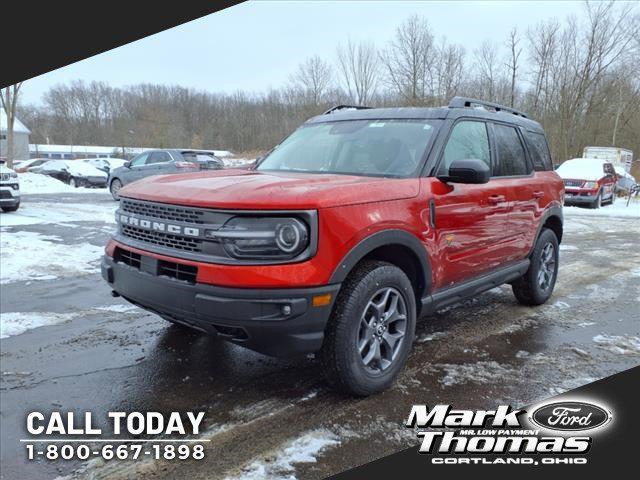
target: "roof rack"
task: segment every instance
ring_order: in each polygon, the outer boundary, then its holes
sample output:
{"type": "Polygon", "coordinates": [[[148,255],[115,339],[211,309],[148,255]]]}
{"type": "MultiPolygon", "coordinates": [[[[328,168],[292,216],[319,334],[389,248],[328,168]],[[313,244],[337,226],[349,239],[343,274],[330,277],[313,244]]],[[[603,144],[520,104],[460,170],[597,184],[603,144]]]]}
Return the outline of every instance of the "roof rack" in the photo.
{"type": "Polygon", "coordinates": [[[345,105],[338,105],[333,107],[322,113],[322,115],[325,115],[330,114],[343,109],[353,109],[358,110],[371,109],[372,107],[365,106],[345,105]]]}
{"type": "Polygon", "coordinates": [[[470,107],[473,105],[478,105],[495,110],[497,112],[504,111],[524,118],[528,118],[527,114],[518,110],[498,104],[481,100],[470,98],[455,96],[450,100],[448,107],[451,108],[461,108],[470,107]]]}

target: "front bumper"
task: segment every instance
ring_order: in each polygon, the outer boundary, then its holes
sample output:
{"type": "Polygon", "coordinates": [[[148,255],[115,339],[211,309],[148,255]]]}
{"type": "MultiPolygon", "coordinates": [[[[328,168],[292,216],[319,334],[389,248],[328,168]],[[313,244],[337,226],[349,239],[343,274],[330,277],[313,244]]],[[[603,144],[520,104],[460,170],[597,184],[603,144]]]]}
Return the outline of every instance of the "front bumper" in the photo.
{"type": "Polygon", "coordinates": [[[198,283],[191,283],[162,275],[157,275],[157,261],[150,257],[138,268],[117,261],[105,254],[101,266],[103,278],[108,282],[113,290],[132,303],[155,313],[166,319],[189,326],[264,354],[280,357],[297,355],[319,351],[324,337],[324,330],[340,285],[336,284],[319,287],[292,289],[254,289],[221,287],[198,283]],[[331,301],[328,305],[316,307],[312,305],[313,296],[331,293],[331,301]]]}
{"type": "Polygon", "coordinates": [[[0,184],[0,205],[5,206],[15,206],[20,203],[20,193],[19,189],[14,189],[13,184],[0,184]]]}
{"type": "Polygon", "coordinates": [[[597,192],[592,194],[593,193],[581,193],[577,192],[575,193],[569,192],[565,192],[564,201],[564,205],[581,204],[591,204],[596,200],[597,196],[597,192]]]}

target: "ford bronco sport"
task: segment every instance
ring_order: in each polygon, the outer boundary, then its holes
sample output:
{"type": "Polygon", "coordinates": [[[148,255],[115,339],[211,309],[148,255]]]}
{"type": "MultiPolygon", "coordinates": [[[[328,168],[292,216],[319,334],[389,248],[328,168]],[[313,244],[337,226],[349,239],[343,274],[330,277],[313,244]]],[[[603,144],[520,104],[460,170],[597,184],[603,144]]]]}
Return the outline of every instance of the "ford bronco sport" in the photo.
{"type": "Polygon", "coordinates": [[[551,295],[558,271],[558,245],[562,238],[563,181],[555,174],[542,127],[514,109],[456,96],[447,107],[371,109],[360,107],[337,107],[306,122],[258,162],[254,170],[229,170],[151,177],[122,188],[117,216],[118,230],[107,246],[101,272],[115,294],[174,323],[186,325],[269,355],[284,356],[317,352],[330,383],[354,395],[368,395],[388,388],[405,364],[413,341],[416,319],[440,308],[508,282],[519,302],[530,306],[544,303],[551,295]]]}

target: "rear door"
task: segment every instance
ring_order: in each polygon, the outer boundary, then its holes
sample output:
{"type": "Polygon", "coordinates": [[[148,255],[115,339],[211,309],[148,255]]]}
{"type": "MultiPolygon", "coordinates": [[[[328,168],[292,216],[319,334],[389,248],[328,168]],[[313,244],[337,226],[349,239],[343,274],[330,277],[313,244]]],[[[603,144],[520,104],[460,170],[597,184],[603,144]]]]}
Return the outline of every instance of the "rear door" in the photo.
{"type": "Polygon", "coordinates": [[[544,196],[544,187],[541,180],[535,176],[533,166],[528,157],[523,140],[523,135],[519,127],[507,124],[493,123],[491,127],[496,154],[496,162],[493,174],[493,181],[499,184],[511,207],[508,225],[505,229],[503,254],[505,263],[524,258],[530,247],[532,241],[532,237],[536,232],[536,219],[539,214],[539,203],[544,196]]]}
{"type": "MultiPolygon", "coordinates": [[[[438,256],[440,260],[437,264],[435,275],[436,288],[445,288],[480,275],[494,269],[501,263],[504,256],[504,239],[508,232],[509,203],[500,179],[493,179],[485,184],[445,184],[437,180],[433,187],[436,224],[435,229],[438,256]]],[[[494,161],[486,122],[474,119],[460,119],[454,125],[439,159],[438,174],[447,174],[449,165],[455,160],[473,158],[479,159],[492,166],[494,161]]]]}
{"type": "Polygon", "coordinates": [[[176,173],[177,169],[171,155],[166,151],[153,151],[147,160],[147,169],[144,176],[176,173]]]}

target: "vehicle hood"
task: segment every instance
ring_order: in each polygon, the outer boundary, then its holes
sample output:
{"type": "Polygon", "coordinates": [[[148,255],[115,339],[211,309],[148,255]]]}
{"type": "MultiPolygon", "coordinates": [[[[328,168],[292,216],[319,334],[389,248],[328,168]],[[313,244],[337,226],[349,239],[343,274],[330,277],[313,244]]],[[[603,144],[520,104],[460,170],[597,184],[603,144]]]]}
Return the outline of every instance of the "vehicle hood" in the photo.
{"type": "Polygon", "coordinates": [[[231,169],[220,171],[200,172],[176,175],[154,176],[135,182],[123,188],[120,192],[120,196],[165,203],[214,208],[239,209],[315,209],[374,202],[397,200],[416,196],[419,191],[419,182],[416,178],[406,179],[390,179],[347,175],[261,172],[231,169]]]}
{"type": "Polygon", "coordinates": [[[15,173],[14,170],[11,169],[5,166],[4,164],[0,164],[0,173],[6,174],[9,173],[15,173]]]}

